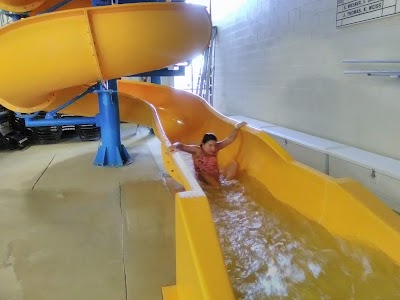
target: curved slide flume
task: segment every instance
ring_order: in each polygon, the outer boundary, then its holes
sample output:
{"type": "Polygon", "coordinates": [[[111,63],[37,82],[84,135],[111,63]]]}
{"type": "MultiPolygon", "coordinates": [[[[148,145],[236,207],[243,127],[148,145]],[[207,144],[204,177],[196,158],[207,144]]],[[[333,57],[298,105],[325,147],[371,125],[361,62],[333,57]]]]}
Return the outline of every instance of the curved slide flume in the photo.
{"type": "MultiPolygon", "coordinates": [[[[87,89],[93,82],[156,69],[182,61],[201,51],[209,41],[211,25],[205,8],[179,3],[146,3],[140,4],[70,10],[25,19],[0,29],[0,55],[9,59],[3,61],[3,68],[8,71],[0,74],[0,104],[19,112],[31,112],[42,109],[51,110],[87,89]]],[[[176,286],[163,289],[164,299],[234,299],[232,288],[227,274],[206,196],[183,161],[180,153],[171,154],[166,150],[169,145],[177,140],[189,143],[198,142],[204,132],[213,131],[219,136],[226,136],[232,128],[233,121],[218,113],[202,99],[195,95],[167,87],[130,81],[119,81],[120,111],[121,120],[152,126],[161,142],[165,167],[172,176],[185,187],[186,191],[176,195],[176,286]]],[[[400,222],[398,217],[378,199],[355,181],[347,179],[334,179],[297,162],[266,133],[248,127],[243,129],[233,145],[223,150],[218,158],[223,165],[234,157],[239,163],[241,171],[259,180],[275,197],[326,228],[332,233],[348,239],[356,239],[382,250],[396,262],[400,264],[400,222]]],[[[97,95],[89,94],[61,112],[85,116],[93,116],[98,113],[97,95]]],[[[20,1],[27,5],[42,1],[20,1]]]]}
{"type": "MultiPolygon", "coordinates": [[[[356,239],[382,250],[398,264],[400,264],[400,218],[381,201],[360,184],[352,179],[342,178],[336,179],[306,166],[296,161],[277,143],[268,134],[247,126],[241,133],[232,146],[224,149],[219,158],[222,165],[236,159],[240,166],[240,170],[257,179],[272,193],[275,198],[289,205],[310,219],[320,224],[333,234],[349,239],[356,239]]],[[[176,141],[194,144],[200,140],[204,132],[215,132],[217,136],[227,136],[232,129],[234,122],[216,111],[201,98],[190,93],[163,86],[125,81],[120,81],[119,86],[120,92],[143,100],[155,107],[158,114],[153,122],[163,129],[160,139],[167,145],[176,141]]],[[[178,160],[170,166],[169,161],[179,158],[177,153],[171,158],[165,158],[166,166],[171,174],[186,187],[190,187],[184,179],[174,175],[178,167],[178,160]]],[[[123,111],[120,116],[125,116],[123,111]]]]}
{"type": "MultiPolygon", "coordinates": [[[[162,144],[164,164],[171,176],[183,185],[187,191],[176,195],[176,218],[177,284],[173,292],[182,295],[177,299],[232,299],[231,288],[214,228],[206,196],[199,186],[179,153],[171,154],[166,148],[177,140],[192,144],[197,143],[205,132],[213,131],[218,136],[226,136],[232,129],[234,122],[216,111],[201,98],[195,95],[169,87],[125,80],[118,83],[120,100],[121,120],[128,122],[134,122],[153,127],[162,144]]],[[[335,179],[301,164],[292,159],[290,155],[266,133],[248,127],[243,129],[234,143],[220,153],[219,160],[223,166],[234,158],[238,161],[241,171],[257,179],[279,200],[289,205],[310,219],[320,224],[333,234],[351,240],[355,239],[384,252],[400,265],[400,221],[397,215],[371,193],[358,183],[350,179],[335,179]]],[[[91,116],[97,113],[97,98],[93,95],[88,95],[82,100],[65,109],[64,113],[91,116]]],[[[54,107],[85,90],[87,85],[57,92],[54,107]]]]}
{"type": "Polygon", "coordinates": [[[204,7],[180,3],[140,3],[128,5],[117,5],[101,7],[76,9],[63,11],[26,18],[4,27],[0,31],[0,57],[5,58],[2,63],[3,70],[8,70],[0,75],[0,104],[12,110],[27,113],[45,109],[54,99],[54,91],[81,85],[159,69],[190,58],[201,52],[207,45],[210,38],[211,24],[208,13],[204,7]]]}

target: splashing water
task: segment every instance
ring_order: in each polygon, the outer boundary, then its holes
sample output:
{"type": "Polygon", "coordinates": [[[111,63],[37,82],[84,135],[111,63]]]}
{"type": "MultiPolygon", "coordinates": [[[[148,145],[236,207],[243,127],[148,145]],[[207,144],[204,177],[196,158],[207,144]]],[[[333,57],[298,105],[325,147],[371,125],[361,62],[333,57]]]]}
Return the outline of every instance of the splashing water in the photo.
{"type": "Polygon", "coordinates": [[[400,299],[400,267],[384,254],[376,250],[332,236],[321,226],[307,219],[291,208],[278,201],[256,180],[246,177],[239,181],[224,182],[221,190],[210,189],[206,190],[228,272],[235,292],[238,299],[255,300],[264,299],[400,299]]]}

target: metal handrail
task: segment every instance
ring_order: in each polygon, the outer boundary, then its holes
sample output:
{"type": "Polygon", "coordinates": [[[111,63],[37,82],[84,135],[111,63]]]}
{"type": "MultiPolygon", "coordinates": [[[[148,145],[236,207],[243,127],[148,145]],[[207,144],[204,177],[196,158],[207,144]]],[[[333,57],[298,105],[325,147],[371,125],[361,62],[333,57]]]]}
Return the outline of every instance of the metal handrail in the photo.
{"type": "Polygon", "coordinates": [[[343,63],[380,63],[384,64],[389,63],[400,63],[400,60],[365,60],[351,59],[349,60],[343,60],[343,63]]]}
{"type": "MultiPolygon", "coordinates": [[[[344,71],[344,74],[364,74],[368,76],[386,76],[392,78],[400,78],[400,70],[392,70],[394,71],[386,70],[353,70],[349,71],[344,71]]],[[[368,63],[389,64],[395,64],[400,63],[400,60],[367,60],[351,59],[349,60],[343,60],[343,63],[351,63],[358,64],[363,63],[368,64],[368,63]]]]}

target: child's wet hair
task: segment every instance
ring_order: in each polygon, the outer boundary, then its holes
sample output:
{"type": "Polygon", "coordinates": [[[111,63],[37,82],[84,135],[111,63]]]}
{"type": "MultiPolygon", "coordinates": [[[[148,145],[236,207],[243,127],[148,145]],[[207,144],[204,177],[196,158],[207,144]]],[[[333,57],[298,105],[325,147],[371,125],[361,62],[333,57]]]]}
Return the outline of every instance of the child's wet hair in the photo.
{"type": "Polygon", "coordinates": [[[202,145],[208,142],[209,141],[217,141],[217,137],[214,134],[210,133],[206,133],[203,138],[202,143],[202,145]]]}

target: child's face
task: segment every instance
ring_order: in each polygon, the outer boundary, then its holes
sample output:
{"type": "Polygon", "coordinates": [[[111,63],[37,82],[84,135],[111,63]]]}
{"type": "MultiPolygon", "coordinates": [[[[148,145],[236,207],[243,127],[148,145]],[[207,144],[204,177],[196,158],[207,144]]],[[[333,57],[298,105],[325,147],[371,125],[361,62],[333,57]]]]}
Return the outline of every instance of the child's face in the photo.
{"type": "Polygon", "coordinates": [[[208,141],[202,145],[203,150],[206,154],[211,155],[215,155],[216,153],[216,141],[211,140],[209,141],[208,141]]]}

